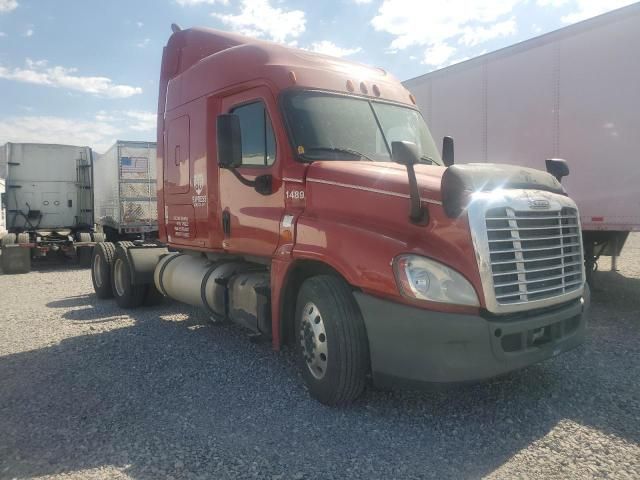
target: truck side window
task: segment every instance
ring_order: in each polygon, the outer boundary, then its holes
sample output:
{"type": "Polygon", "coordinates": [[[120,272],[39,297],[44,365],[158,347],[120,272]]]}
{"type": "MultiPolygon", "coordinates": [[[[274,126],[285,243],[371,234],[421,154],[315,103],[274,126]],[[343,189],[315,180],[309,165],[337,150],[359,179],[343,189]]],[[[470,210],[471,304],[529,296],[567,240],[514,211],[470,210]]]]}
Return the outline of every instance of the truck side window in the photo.
{"type": "Polygon", "coordinates": [[[267,111],[263,102],[260,101],[234,108],[231,112],[239,117],[240,121],[242,142],[242,165],[251,165],[268,166],[273,164],[275,160],[275,139],[272,127],[267,111]]]}

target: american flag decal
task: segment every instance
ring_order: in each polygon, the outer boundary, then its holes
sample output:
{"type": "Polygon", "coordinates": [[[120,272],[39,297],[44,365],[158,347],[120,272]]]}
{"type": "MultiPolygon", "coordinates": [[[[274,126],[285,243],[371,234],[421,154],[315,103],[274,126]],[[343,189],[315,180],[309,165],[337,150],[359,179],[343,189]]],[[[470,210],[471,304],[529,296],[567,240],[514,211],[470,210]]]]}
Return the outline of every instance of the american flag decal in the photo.
{"type": "Polygon", "coordinates": [[[147,172],[148,166],[148,159],[143,157],[121,157],[121,164],[120,162],[122,172],[139,173],[143,173],[147,172]]]}

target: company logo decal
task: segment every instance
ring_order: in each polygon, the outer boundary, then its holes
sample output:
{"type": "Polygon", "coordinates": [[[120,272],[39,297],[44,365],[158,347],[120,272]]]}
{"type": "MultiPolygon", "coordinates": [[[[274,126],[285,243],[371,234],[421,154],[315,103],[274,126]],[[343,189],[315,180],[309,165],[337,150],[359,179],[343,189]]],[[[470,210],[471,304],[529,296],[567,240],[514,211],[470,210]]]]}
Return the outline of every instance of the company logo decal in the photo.
{"type": "Polygon", "coordinates": [[[193,175],[193,186],[196,192],[196,195],[192,196],[192,202],[194,207],[202,207],[206,205],[206,195],[202,195],[205,188],[205,181],[203,173],[198,173],[193,175]]]}

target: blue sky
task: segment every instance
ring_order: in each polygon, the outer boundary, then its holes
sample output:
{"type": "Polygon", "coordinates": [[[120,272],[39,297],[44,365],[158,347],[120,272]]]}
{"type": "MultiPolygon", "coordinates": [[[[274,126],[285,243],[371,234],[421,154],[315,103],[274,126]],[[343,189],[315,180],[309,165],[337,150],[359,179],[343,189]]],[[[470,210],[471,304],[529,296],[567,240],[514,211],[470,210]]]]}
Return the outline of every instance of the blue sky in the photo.
{"type": "Polygon", "coordinates": [[[347,58],[359,62],[384,67],[402,80],[539,35],[633,2],[620,0],[279,0],[0,0],[0,143],[32,141],[89,145],[102,152],[117,138],[131,140],[155,140],[155,115],[161,51],[170,33],[170,23],[175,22],[183,27],[204,26],[238,32],[347,58]]]}

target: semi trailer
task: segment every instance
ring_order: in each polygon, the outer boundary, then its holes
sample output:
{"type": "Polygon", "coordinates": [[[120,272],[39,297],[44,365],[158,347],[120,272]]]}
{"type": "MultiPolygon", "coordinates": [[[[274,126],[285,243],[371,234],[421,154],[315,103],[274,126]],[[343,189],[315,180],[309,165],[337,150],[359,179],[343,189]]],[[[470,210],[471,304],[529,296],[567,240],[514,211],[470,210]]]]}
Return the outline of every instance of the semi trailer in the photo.
{"type": "Polygon", "coordinates": [[[157,162],[158,242],[100,242],[94,250],[91,275],[97,298],[114,298],[120,307],[133,308],[155,303],[165,297],[203,308],[213,322],[234,322],[244,327],[252,338],[269,340],[275,350],[292,345],[310,395],[331,406],[355,400],[369,381],[376,385],[478,381],[536,363],[578,346],[584,340],[589,300],[583,262],[580,214],[560,182],[568,167],[562,161],[550,160],[549,173],[531,168],[492,164],[455,165],[451,138],[444,139],[441,154],[410,92],[386,70],[201,27],[182,30],[175,25],[162,56],[158,105],[157,162]]]}
{"type": "Polygon", "coordinates": [[[558,157],[568,160],[574,171],[566,180],[565,187],[580,209],[588,274],[595,270],[600,255],[612,255],[612,269],[616,268],[615,260],[631,231],[640,231],[640,170],[637,166],[640,138],[637,132],[640,124],[640,67],[636,47],[640,42],[640,4],[634,4],[485,55],[405,81],[404,85],[412,91],[434,135],[449,135],[455,138],[459,162],[485,162],[514,164],[537,168],[543,167],[545,158],[558,157]]]}
{"type": "Polygon", "coordinates": [[[104,154],[94,154],[94,202],[96,231],[104,233],[107,240],[111,242],[122,240],[152,239],[157,237],[156,164],[156,142],[118,141],[104,154]]]}
{"type": "MultiPolygon", "coordinates": [[[[5,192],[6,194],[5,180],[1,175],[0,177],[0,241],[3,236],[7,233],[6,226],[6,218],[5,199],[6,199],[5,192]]],[[[1,173],[2,165],[0,165],[0,175],[1,173]]]]}
{"type": "Polygon", "coordinates": [[[82,263],[89,265],[94,241],[104,240],[101,234],[93,235],[92,152],[89,147],[28,143],[6,143],[0,150],[6,172],[6,183],[3,198],[8,233],[3,236],[1,242],[2,253],[1,260],[3,272],[7,274],[28,272],[31,267],[31,259],[53,255],[61,255],[78,258],[82,263]]]}

